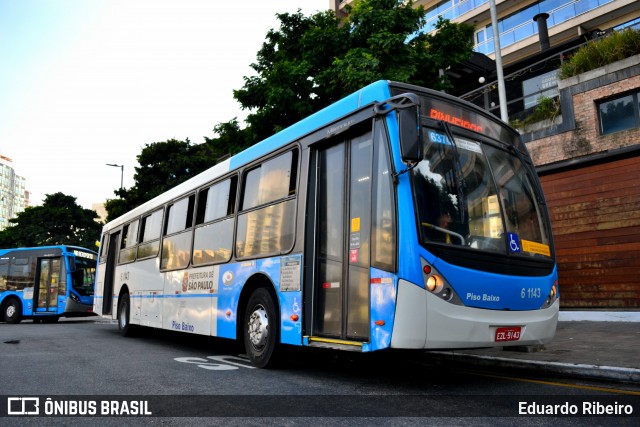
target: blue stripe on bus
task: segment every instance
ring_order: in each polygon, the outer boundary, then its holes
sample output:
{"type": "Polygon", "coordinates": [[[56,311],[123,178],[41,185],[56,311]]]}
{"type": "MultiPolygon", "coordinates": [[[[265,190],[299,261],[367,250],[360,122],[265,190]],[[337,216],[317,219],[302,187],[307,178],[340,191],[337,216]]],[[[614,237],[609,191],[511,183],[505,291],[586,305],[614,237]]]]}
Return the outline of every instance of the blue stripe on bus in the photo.
{"type": "Polygon", "coordinates": [[[144,295],[136,294],[130,295],[131,298],[140,299],[147,299],[160,298],[164,299],[175,298],[199,298],[212,297],[216,297],[219,295],[216,293],[208,293],[204,294],[142,294],[144,295]]]}

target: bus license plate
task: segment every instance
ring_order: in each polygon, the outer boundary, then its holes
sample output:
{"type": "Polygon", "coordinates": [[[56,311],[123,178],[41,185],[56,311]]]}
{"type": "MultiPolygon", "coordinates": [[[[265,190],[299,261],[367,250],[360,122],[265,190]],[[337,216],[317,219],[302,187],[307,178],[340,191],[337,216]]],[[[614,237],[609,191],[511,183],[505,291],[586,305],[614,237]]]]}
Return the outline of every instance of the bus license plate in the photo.
{"type": "Polygon", "coordinates": [[[520,339],[521,331],[521,327],[500,327],[496,329],[495,342],[511,341],[515,341],[520,339]]]}

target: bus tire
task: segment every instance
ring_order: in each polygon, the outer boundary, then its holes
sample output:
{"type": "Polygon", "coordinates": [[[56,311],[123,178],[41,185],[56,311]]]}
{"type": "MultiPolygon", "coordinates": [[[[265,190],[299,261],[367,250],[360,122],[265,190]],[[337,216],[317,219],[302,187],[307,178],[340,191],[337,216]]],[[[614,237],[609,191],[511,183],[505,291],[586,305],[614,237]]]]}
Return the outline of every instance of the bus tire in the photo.
{"type": "Polygon", "coordinates": [[[273,367],[275,363],[275,359],[279,326],[278,318],[276,312],[274,300],[266,288],[258,288],[253,293],[249,299],[245,313],[244,326],[243,328],[245,349],[249,358],[253,365],[259,368],[264,368],[273,367]]]}
{"type": "Polygon", "coordinates": [[[119,299],[117,316],[118,324],[119,331],[122,336],[127,337],[132,336],[135,328],[130,323],[130,297],[128,293],[123,293],[119,299]]]}
{"type": "Polygon", "coordinates": [[[18,299],[14,298],[10,298],[3,306],[2,312],[5,322],[11,324],[17,324],[21,322],[22,318],[22,304],[18,299]]]}

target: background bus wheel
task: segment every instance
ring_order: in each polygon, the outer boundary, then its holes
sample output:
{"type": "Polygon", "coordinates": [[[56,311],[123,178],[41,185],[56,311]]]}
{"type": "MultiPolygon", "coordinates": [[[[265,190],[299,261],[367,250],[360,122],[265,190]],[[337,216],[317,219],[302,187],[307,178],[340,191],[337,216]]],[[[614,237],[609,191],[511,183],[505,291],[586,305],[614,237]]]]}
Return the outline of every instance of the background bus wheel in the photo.
{"type": "Polygon", "coordinates": [[[5,304],[3,308],[3,316],[6,323],[17,324],[22,320],[22,306],[19,300],[15,299],[9,299],[5,304]]]}
{"type": "Polygon", "coordinates": [[[134,329],[130,323],[130,298],[128,293],[124,293],[119,299],[117,316],[118,320],[118,327],[121,335],[127,337],[132,336],[134,329]]]}
{"type": "Polygon", "coordinates": [[[57,316],[53,316],[49,317],[44,317],[40,320],[42,320],[42,323],[48,324],[57,323],[59,319],[59,317],[57,316]]]}
{"type": "Polygon", "coordinates": [[[245,314],[244,329],[244,343],[247,354],[252,363],[257,367],[261,368],[272,367],[275,361],[275,353],[277,342],[278,329],[279,327],[273,299],[268,291],[263,288],[258,288],[250,297],[245,314]]]}

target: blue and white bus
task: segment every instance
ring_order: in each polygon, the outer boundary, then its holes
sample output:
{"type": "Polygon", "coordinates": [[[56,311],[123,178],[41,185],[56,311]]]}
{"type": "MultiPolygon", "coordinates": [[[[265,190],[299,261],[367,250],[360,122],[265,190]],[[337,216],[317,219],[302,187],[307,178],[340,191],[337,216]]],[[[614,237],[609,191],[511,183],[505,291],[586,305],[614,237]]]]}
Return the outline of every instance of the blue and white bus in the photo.
{"type": "Polygon", "coordinates": [[[559,309],[557,274],[549,217],[539,181],[528,153],[517,132],[483,110],[445,94],[405,84],[381,81],[370,85],[215,166],[104,226],[93,310],[117,321],[122,334],[127,336],[134,327],[145,326],[243,341],[248,356],[255,366],[267,367],[279,345],[316,346],[367,352],[390,348],[413,349],[439,349],[542,344],[554,337],[559,309]]]}
{"type": "Polygon", "coordinates": [[[19,323],[24,317],[48,323],[55,322],[61,317],[93,316],[93,291],[98,253],[81,247],[59,245],[27,248],[0,249],[0,319],[8,323],[19,323]]]}

